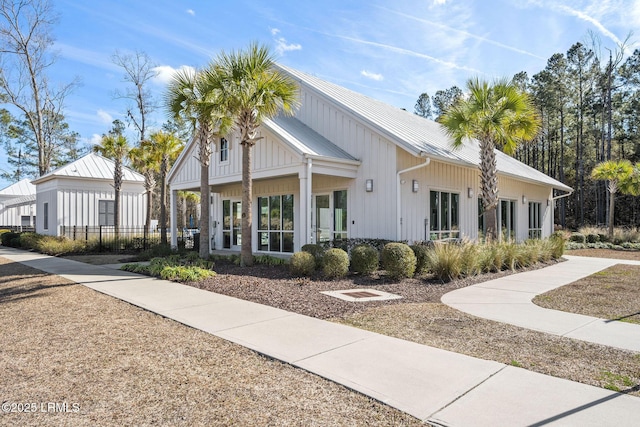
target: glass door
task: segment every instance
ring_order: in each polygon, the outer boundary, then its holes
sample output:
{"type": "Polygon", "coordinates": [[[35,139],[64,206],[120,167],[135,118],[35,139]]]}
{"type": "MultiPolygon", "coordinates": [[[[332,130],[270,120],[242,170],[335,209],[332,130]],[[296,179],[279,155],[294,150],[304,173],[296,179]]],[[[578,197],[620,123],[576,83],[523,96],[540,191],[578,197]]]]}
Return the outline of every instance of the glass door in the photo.
{"type": "Polygon", "coordinates": [[[234,249],[239,250],[241,245],[241,201],[223,200],[222,204],[223,206],[223,231],[222,229],[223,237],[223,248],[228,249],[234,249]]]}
{"type": "Polygon", "coordinates": [[[331,221],[330,196],[328,195],[317,195],[315,198],[315,225],[316,243],[322,243],[331,240],[331,229],[332,231],[331,221]]]}

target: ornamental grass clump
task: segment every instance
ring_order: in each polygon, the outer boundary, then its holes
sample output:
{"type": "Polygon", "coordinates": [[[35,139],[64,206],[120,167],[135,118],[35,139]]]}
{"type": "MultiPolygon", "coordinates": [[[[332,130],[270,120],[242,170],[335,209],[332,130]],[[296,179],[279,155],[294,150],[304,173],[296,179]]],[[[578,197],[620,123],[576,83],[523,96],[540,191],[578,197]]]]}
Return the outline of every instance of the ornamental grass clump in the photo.
{"type": "Polygon", "coordinates": [[[316,268],[316,261],[314,257],[311,253],[302,251],[301,252],[297,252],[292,255],[289,262],[289,266],[291,274],[295,276],[311,276],[314,272],[316,268]]]}
{"type": "Polygon", "coordinates": [[[323,260],[323,273],[328,278],[340,278],[344,277],[348,274],[349,266],[349,259],[348,254],[344,250],[337,248],[331,248],[324,253],[323,260]]]}
{"type": "Polygon", "coordinates": [[[370,275],[378,269],[379,263],[379,255],[377,250],[372,245],[362,244],[353,248],[351,252],[351,267],[354,272],[363,275],[370,275]]]}
{"type": "Polygon", "coordinates": [[[417,260],[413,250],[407,245],[403,243],[389,243],[384,246],[381,255],[381,261],[383,267],[391,278],[397,279],[414,277],[413,276],[415,272],[417,260]]]}
{"type": "Polygon", "coordinates": [[[429,268],[436,278],[445,282],[459,278],[462,274],[463,270],[463,247],[458,245],[445,243],[437,243],[434,247],[428,254],[428,260],[429,268]]]}

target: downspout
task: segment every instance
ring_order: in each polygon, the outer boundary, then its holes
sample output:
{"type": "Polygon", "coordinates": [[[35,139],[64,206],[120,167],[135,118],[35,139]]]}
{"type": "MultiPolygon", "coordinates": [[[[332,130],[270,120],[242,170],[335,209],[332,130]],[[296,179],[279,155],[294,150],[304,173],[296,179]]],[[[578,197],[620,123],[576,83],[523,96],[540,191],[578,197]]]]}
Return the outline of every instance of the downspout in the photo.
{"type": "Polygon", "coordinates": [[[400,175],[429,165],[431,160],[424,151],[420,151],[419,157],[426,159],[423,163],[398,171],[396,175],[397,180],[396,181],[397,186],[396,191],[397,201],[396,199],[397,213],[397,233],[396,231],[397,240],[401,240],[401,220],[402,222],[401,213],[401,180],[400,175]]]}
{"type": "Polygon", "coordinates": [[[304,203],[306,204],[306,217],[304,221],[305,227],[305,234],[304,243],[313,243],[313,233],[311,229],[312,219],[312,169],[313,163],[311,158],[307,154],[305,156],[307,163],[306,178],[307,176],[306,185],[306,189],[307,197],[304,203]]]}

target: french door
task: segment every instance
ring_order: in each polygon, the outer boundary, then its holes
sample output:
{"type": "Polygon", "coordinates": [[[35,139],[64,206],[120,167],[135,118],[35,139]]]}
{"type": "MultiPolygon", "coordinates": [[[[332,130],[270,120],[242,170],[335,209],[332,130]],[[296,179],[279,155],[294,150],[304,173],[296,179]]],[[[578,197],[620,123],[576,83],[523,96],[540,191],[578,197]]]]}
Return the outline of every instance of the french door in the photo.
{"type": "Polygon", "coordinates": [[[314,202],[315,206],[313,211],[314,221],[315,243],[321,243],[333,240],[345,239],[348,237],[347,230],[347,223],[348,219],[347,212],[347,190],[341,190],[326,194],[319,194],[314,197],[314,202]]]}
{"type": "Polygon", "coordinates": [[[223,210],[222,232],[223,240],[223,248],[239,250],[242,242],[241,230],[242,206],[240,201],[227,200],[223,200],[222,204],[223,210]]]}

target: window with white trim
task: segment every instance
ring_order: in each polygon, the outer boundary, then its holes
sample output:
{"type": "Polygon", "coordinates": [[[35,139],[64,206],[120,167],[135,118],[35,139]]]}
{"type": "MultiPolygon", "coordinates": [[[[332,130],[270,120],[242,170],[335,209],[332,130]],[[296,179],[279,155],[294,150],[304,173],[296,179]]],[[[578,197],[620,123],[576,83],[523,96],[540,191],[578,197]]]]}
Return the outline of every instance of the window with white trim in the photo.
{"type": "Polygon", "coordinates": [[[48,213],[49,203],[47,202],[45,202],[43,206],[43,228],[46,230],[48,230],[49,226],[49,211],[48,213]]]}
{"type": "Polygon", "coordinates": [[[449,238],[460,238],[459,221],[459,204],[460,198],[459,194],[439,191],[430,191],[430,240],[439,240],[449,238]]]}
{"type": "Polygon", "coordinates": [[[278,196],[258,197],[259,222],[258,225],[258,250],[262,251],[291,253],[295,250],[293,246],[294,236],[294,195],[276,195],[278,196]]]}
{"type": "Polygon", "coordinates": [[[541,203],[537,202],[529,202],[529,239],[540,239],[542,236],[542,228],[541,207],[541,203]]]}
{"type": "Polygon", "coordinates": [[[229,158],[229,144],[226,138],[221,138],[220,141],[220,162],[227,162],[229,158]]]}
{"type": "Polygon", "coordinates": [[[99,204],[98,209],[99,217],[98,226],[115,226],[115,201],[111,200],[99,200],[99,204]]]}

